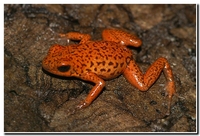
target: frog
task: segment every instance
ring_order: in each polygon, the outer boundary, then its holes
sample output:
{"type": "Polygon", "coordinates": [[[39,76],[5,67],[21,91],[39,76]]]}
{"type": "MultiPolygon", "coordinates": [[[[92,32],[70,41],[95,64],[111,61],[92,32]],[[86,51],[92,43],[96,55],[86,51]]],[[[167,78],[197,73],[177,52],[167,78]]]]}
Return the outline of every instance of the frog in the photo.
{"type": "Polygon", "coordinates": [[[67,39],[72,40],[78,41],[78,44],[72,44],[65,46],[57,44],[52,45],[49,50],[46,56],[42,62],[42,66],[44,70],[51,73],[55,75],[66,77],[73,77],[77,78],[94,83],[94,85],[84,100],[81,101],[77,106],[78,110],[89,106],[98,96],[101,92],[105,86],[107,80],[110,80],[116,78],[122,74],[128,82],[133,86],[139,90],[144,92],[149,90],[149,89],[157,80],[163,71],[166,78],[166,85],[165,89],[168,96],[168,100],[167,115],[170,115],[170,110],[172,98],[176,91],[175,83],[173,74],[172,69],[168,61],[165,57],[160,57],[153,62],[148,68],[145,73],[143,73],[134,59],[132,51],[127,46],[137,47],[135,48],[142,46],[142,40],[135,34],[130,33],[124,30],[111,28],[107,28],[102,31],[102,40],[91,40],[91,35],[83,33],[77,32],[60,33],[59,36],[67,39]]]}

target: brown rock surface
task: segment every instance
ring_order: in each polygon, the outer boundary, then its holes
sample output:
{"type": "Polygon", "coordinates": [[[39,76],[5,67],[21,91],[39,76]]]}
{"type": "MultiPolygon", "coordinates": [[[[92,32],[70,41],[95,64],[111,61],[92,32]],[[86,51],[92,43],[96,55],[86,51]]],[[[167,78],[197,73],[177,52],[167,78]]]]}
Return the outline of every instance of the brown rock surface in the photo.
{"type": "Polygon", "coordinates": [[[4,5],[4,131],[7,132],[155,132],[196,132],[196,38],[196,5],[191,5],[185,4],[183,5],[4,5]],[[171,112],[170,116],[165,116],[167,109],[167,100],[164,89],[165,82],[165,78],[163,74],[151,88],[146,92],[141,92],[127,82],[123,76],[117,78],[106,82],[106,86],[102,92],[94,102],[89,107],[82,110],[75,110],[75,108],[80,101],[85,98],[88,92],[93,85],[87,82],[74,78],[65,78],[52,75],[42,70],[41,63],[51,45],[58,43],[63,45],[67,44],[67,40],[58,37],[58,33],[65,33],[71,31],[77,31],[90,34],[95,39],[100,39],[102,29],[113,27],[124,29],[131,33],[135,33],[142,39],[143,43],[142,47],[138,49],[131,49],[135,55],[135,58],[144,73],[149,65],[159,57],[166,57],[169,61],[173,70],[177,88],[177,94],[186,99],[179,99],[177,96],[173,97],[171,112]]]}

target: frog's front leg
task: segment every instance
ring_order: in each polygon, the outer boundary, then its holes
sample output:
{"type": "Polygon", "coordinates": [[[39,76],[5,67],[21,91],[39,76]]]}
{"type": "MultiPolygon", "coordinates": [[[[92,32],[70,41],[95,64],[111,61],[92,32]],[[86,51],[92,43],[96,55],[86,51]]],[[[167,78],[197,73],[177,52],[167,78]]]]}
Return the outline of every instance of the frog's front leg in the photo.
{"type": "Polygon", "coordinates": [[[96,74],[92,73],[85,73],[87,74],[83,74],[85,75],[80,77],[80,78],[87,81],[91,81],[91,82],[95,83],[95,85],[84,100],[76,107],[81,109],[90,105],[93,101],[99,94],[102,90],[105,85],[105,81],[98,77],[96,74]]]}
{"type": "Polygon", "coordinates": [[[134,86],[140,90],[143,91],[147,91],[158,78],[163,69],[164,73],[164,74],[167,80],[166,90],[168,94],[169,99],[168,106],[168,110],[167,115],[171,114],[170,113],[170,107],[173,94],[175,94],[175,84],[172,71],[168,62],[166,58],[160,57],[162,58],[158,58],[147,70],[145,74],[142,73],[140,69],[137,65],[134,60],[130,61],[130,62],[125,70],[123,74],[128,81],[134,86]]]}
{"type": "Polygon", "coordinates": [[[90,40],[91,38],[92,37],[88,34],[84,34],[77,32],[68,32],[70,33],[63,34],[59,34],[60,37],[65,37],[71,40],[80,40],[80,43],[78,44],[83,44],[90,40]]]}

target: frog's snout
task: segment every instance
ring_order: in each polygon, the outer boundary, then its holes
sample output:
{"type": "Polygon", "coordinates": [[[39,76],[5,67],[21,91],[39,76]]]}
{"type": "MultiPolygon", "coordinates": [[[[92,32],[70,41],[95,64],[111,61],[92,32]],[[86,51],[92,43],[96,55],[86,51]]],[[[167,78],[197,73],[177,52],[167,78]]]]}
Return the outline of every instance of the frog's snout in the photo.
{"type": "Polygon", "coordinates": [[[49,66],[49,62],[47,57],[45,57],[42,62],[42,65],[43,69],[47,70],[48,72],[49,66]]]}
{"type": "Polygon", "coordinates": [[[140,47],[142,44],[142,40],[138,38],[136,39],[138,40],[132,40],[131,38],[130,42],[133,43],[134,46],[136,47],[140,47]]]}

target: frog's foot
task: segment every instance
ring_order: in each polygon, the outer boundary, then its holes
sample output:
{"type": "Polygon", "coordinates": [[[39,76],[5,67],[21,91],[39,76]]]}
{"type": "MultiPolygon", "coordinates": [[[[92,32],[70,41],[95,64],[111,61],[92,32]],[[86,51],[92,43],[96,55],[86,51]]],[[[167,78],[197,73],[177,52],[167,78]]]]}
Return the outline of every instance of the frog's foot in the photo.
{"type": "Polygon", "coordinates": [[[178,95],[175,91],[175,83],[172,81],[168,81],[166,85],[166,89],[165,87],[166,91],[166,97],[167,95],[169,99],[168,104],[168,110],[166,114],[166,115],[170,115],[170,111],[171,107],[170,109],[171,105],[172,97],[175,96],[181,99],[185,99],[185,98],[178,95]]]}
{"type": "Polygon", "coordinates": [[[174,93],[174,97],[175,96],[181,99],[185,99],[186,98],[178,95],[180,94],[174,93]]]}
{"type": "Polygon", "coordinates": [[[71,40],[76,40],[80,41],[80,44],[84,44],[85,43],[91,39],[91,36],[88,34],[84,34],[77,32],[70,32],[65,34],[61,33],[59,35],[60,37],[64,37],[71,40]]]}
{"type": "Polygon", "coordinates": [[[167,94],[169,99],[168,102],[168,109],[166,115],[170,115],[171,107],[172,96],[175,94],[175,83],[171,81],[168,81],[166,85],[166,94],[167,94]]]}
{"type": "Polygon", "coordinates": [[[82,101],[77,107],[77,108],[81,109],[86,107],[90,105],[93,101],[95,99],[96,99],[99,94],[102,90],[105,85],[105,81],[100,78],[95,74],[93,73],[87,73],[81,77],[81,79],[95,83],[95,85],[91,90],[85,99],[85,100],[82,101]]]}
{"type": "Polygon", "coordinates": [[[89,103],[87,103],[84,99],[83,102],[82,100],[76,108],[78,109],[82,109],[87,107],[91,104],[89,103]]]}
{"type": "Polygon", "coordinates": [[[172,99],[172,96],[175,96],[181,99],[186,99],[183,97],[178,95],[175,91],[175,83],[172,81],[168,81],[166,85],[166,94],[169,98],[168,107],[168,113],[170,113],[170,107],[172,99]]]}
{"type": "Polygon", "coordinates": [[[62,37],[66,37],[66,34],[60,33],[59,32],[59,36],[62,37]]]}

